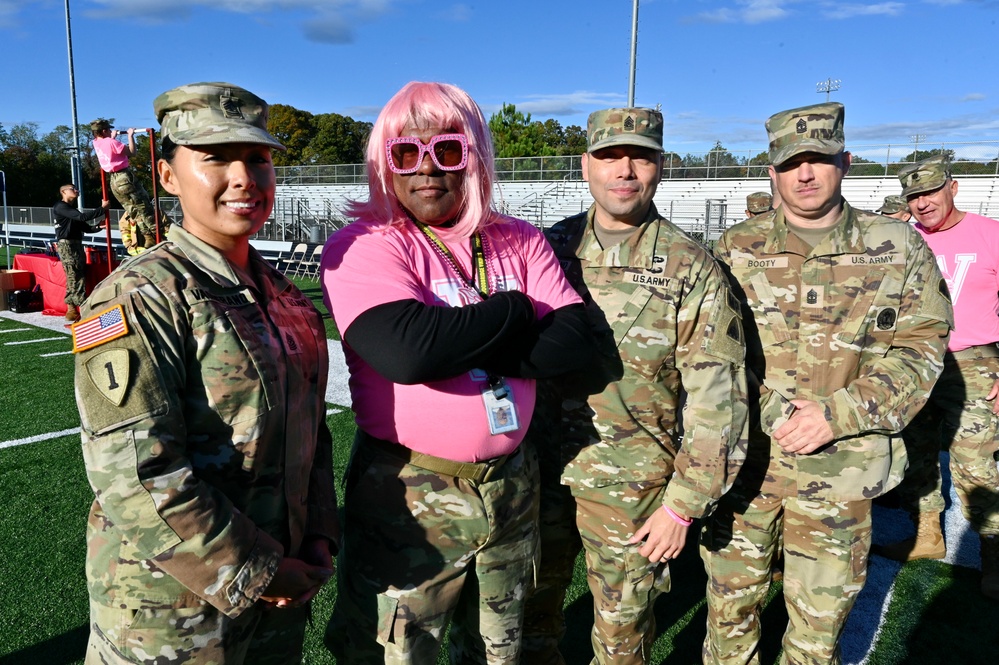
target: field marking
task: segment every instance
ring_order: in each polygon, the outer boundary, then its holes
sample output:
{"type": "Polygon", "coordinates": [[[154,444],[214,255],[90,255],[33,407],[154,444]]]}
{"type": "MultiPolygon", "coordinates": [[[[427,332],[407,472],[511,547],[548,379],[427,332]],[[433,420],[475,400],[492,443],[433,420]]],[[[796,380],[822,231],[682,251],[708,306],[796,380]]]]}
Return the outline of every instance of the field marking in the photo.
{"type": "Polygon", "coordinates": [[[9,342],[4,343],[5,346],[16,345],[22,345],[29,344],[46,342],[51,341],[65,341],[65,337],[59,337],[55,338],[44,338],[40,339],[23,341],[9,342]]]}
{"type": "Polygon", "coordinates": [[[4,442],[0,442],[0,449],[8,448],[26,444],[35,443],[56,438],[67,436],[75,433],[79,433],[80,429],[79,426],[61,431],[38,435],[21,439],[8,441],[4,442]]]}
{"type": "Polygon", "coordinates": [[[57,352],[42,354],[40,354],[40,357],[50,357],[66,355],[72,355],[74,351],[70,350],[69,351],[57,352]]]}
{"type": "Polygon", "coordinates": [[[34,330],[31,328],[14,328],[10,329],[0,330],[0,333],[4,333],[21,332],[34,330]]]}

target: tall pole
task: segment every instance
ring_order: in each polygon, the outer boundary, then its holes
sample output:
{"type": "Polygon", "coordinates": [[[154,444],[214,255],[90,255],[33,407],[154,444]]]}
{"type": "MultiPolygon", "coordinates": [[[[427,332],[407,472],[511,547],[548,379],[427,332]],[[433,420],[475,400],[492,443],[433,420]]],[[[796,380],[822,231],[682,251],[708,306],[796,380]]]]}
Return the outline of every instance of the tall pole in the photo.
{"type": "Polygon", "coordinates": [[[837,79],[827,78],[827,81],[821,81],[816,84],[816,93],[826,93],[826,102],[830,101],[830,93],[840,90],[841,80],[837,79]]]}
{"type": "Polygon", "coordinates": [[[634,107],[635,103],[635,87],[637,60],[638,17],[639,5],[639,0],[633,0],[633,12],[631,42],[630,69],[629,78],[628,100],[627,107],[634,107]]]}
{"type": "Polygon", "coordinates": [[[917,162],[920,161],[918,153],[918,149],[919,143],[927,138],[925,134],[914,134],[909,137],[914,144],[913,158],[913,162],[917,162]]]}
{"type": "Polygon", "coordinates": [[[4,211],[4,225],[5,241],[7,260],[6,265],[9,270],[11,267],[10,251],[9,232],[9,225],[7,207],[6,187],[5,178],[5,172],[0,169],[0,190],[2,190],[2,199],[4,211]]]}
{"type": "Polygon", "coordinates": [[[77,203],[80,210],[84,209],[84,196],[82,184],[81,161],[79,146],[78,126],[72,44],[69,0],[65,0],[65,11],[70,89],[71,97],[71,106],[73,145],[75,160],[71,160],[72,168],[72,181],[79,193],[77,203]]]}

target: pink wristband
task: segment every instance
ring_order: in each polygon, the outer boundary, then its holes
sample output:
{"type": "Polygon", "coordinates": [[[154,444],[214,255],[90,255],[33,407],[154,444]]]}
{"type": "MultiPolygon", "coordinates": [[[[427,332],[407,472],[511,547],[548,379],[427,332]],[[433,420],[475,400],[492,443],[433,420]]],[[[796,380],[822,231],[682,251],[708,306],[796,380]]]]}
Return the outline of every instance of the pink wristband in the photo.
{"type": "Polygon", "coordinates": [[[684,518],[680,516],[667,506],[663,505],[663,508],[672,519],[678,523],[684,526],[690,526],[693,520],[684,518]]]}

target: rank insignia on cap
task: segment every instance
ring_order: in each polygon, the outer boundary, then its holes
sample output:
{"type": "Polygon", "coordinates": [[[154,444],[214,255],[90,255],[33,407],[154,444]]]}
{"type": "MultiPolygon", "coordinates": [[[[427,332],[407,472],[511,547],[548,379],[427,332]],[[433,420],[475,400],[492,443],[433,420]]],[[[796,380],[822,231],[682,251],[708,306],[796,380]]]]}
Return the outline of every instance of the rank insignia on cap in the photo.
{"type": "Polygon", "coordinates": [[[917,182],[920,178],[920,176],[918,172],[913,172],[915,173],[912,173],[910,178],[912,182],[917,182]]]}
{"type": "Polygon", "coordinates": [[[818,292],[814,289],[810,289],[806,295],[806,300],[807,304],[813,305],[817,304],[818,300],[818,292]]]}
{"type": "Polygon", "coordinates": [[[242,119],[243,115],[240,107],[241,101],[237,98],[232,97],[227,90],[226,94],[220,97],[220,107],[225,117],[229,119],[242,119]]]}
{"type": "Polygon", "coordinates": [[[807,124],[804,119],[799,119],[796,124],[796,132],[800,134],[807,132],[807,124]]]}
{"type": "Polygon", "coordinates": [[[96,315],[80,321],[72,325],[73,349],[75,353],[92,348],[128,334],[129,330],[125,320],[122,305],[117,305],[96,315]]]}
{"type": "Polygon", "coordinates": [[[626,131],[635,131],[635,122],[634,117],[629,115],[625,119],[623,123],[623,129],[626,131]]]}

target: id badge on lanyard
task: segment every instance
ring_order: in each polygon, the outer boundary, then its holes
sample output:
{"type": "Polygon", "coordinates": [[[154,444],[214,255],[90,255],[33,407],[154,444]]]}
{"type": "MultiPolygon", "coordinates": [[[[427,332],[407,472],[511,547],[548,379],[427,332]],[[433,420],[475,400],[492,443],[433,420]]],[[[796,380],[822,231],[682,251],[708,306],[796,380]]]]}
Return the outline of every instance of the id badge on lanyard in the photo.
{"type": "Polygon", "coordinates": [[[490,376],[487,384],[482,387],[481,392],[491,435],[495,435],[518,430],[520,425],[512,389],[502,377],[490,376]]]}

